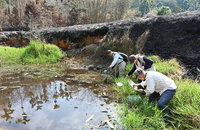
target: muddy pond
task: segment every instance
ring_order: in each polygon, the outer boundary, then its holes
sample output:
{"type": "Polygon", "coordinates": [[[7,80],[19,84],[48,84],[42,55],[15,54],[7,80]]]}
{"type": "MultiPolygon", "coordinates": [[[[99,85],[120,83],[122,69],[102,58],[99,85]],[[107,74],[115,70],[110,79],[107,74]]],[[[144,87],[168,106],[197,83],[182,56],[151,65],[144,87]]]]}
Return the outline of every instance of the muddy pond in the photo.
{"type": "Polygon", "coordinates": [[[115,94],[112,88],[111,84],[107,84],[104,82],[106,75],[102,74],[82,68],[70,68],[65,66],[62,72],[57,73],[56,76],[51,77],[39,78],[37,79],[33,78],[34,75],[39,76],[45,73],[51,73],[51,70],[56,68],[47,69],[43,72],[38,71],[34,71],[30,72],[29,68],[23,71],[13,72],[6,72],[6,74],[3,74],[5,70],[1,70],[0,89],[0,129],[7,130],[52,130],[56,130],[60,129],[64,130],[85,129],[108,129],[112,127],[118,127],[119,125],[117,122],[117,104],[114,100],[115,94]]]}

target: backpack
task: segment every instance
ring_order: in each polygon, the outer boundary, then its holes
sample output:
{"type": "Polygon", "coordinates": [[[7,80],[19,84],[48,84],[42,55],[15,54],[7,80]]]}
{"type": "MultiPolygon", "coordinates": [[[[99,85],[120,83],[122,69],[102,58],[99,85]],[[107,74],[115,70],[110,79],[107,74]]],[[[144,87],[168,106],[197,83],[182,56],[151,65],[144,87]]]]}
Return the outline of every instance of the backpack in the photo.
{"type": "Polygon", "coordinates": [[[125,53],[119,52],[118,53],[124,58],[122,59],[126,62],[128,62],[128,57],[125,53]]]}

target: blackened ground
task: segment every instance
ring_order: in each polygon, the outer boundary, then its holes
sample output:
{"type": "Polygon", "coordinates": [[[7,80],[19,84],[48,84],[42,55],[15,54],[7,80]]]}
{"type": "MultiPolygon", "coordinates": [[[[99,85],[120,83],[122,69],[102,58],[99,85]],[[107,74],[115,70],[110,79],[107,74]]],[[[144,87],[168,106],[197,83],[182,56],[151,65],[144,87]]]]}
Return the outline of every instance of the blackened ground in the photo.
{"type": "Polygon", "coordinates": [[[0,37],[0,42],[5,42],[9,43],[13,46],[15,40],[9,42],[9,39],[13,37],[29,39],[35,37],[33,38],[44,40],[49,43],[55,44],[62,48],[68,53],[78,54],[83,57],[86,56],[93,62],[103,65],[108,64],[109,59],[104,55],[104,51],[109,47],[115,51],[122,50],[126,53],[130,54],[135,52],[129,50],[133,50],[142,43],[142,52],[148,55],[157,55],[161,57],[166,59],[173,58],[177,58],[185,67],[189,69],[188,74],[193,74],[195,78],[198,74],[197,68],[200,68],[200,11],[193,11],[191,12],[185,12],[176,14],[172,14],[164,16],[160,16],[148,18],[135,18],[105,23],[82,25],[78,25],[67,27],[36,30],[29,32],[11,32],[7,33],[1,32],[0,37]],[[124,35],[128,35],[127,39],[131,46],[124,42],[119,42],[124,35]],[[16,34],[11,36],[11,33],[16,34]],[[110,43],[114,46],[109,46],[110,43]]]}

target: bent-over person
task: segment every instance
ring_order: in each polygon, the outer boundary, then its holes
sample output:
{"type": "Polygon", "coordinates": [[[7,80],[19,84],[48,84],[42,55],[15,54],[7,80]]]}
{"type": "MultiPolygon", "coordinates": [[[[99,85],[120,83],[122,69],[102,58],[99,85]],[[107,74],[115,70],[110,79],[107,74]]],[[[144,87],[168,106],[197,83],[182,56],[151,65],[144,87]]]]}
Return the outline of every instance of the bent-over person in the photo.
{"type": "MultiPolygon", "coordinates": [[[[146,80],[146,84],[147,86],[145,90],[141,89],[137,90],[141,93],[146,93],[147,96],[149,96],[149,102],[151,102],[157,98],[159,97],[158,102],[158,106],[163,109],[164,109],[164,112],[170,115],[171,115],[171,113],[168,107],[167,108],[167,103],[172,99],[176,91],[177,86],[173,80],[169,78],[165,75],[159,72],[153,71],[149,71],[145,72],[145,71],[139,68],[135,70],[135,74],[139,80],[140,79],[144,81],[145,80],[146,80]]],[[[141,84],[137,84],[132,87],[135,87],[141,84]]]]}
{"type": "Polygon", "coordinates": [[[113,60],[111,64],[111,65],[106,69],[110,71],[112,69],[116,66],[115,72],[116,74],[116,76],[118,76],[118,72],[121,77],[124,73],[124,71],[126,64],[125,60],[122,56],[122,55],[119,54],[121,53],[110,51],[112,50],[107,50],[106,53],[108,56],[112,56],[113,58],[113,60]]]}
{"type": "Polygon", "coordinates": [[[130,55],[129,58],[130,63],[133,64],[134,64],[132,68],[128,74],[126,76],[127,78],[134,73],[134,72],[137,68],[141,68],[146,71],[156,71],[156,70],[153,64],[153,60],[152,60],[145,56],[134,55],[130,55]]]}

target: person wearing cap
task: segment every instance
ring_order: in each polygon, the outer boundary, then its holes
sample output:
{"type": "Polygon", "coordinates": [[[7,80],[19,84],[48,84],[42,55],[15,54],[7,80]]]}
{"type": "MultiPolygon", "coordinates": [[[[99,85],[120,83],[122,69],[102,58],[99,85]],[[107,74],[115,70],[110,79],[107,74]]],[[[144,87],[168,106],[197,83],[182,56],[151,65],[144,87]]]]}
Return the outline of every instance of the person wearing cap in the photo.
{"type": "Polygon", "coordinates": [[[146,71],[156,71],[156,70],[153,64],[153,60],[149,59],[148,57],[136,55],[130,55],[129,58],[130,63],[133,64],[134,64],[132,68],[128,74],[126,75],[126,79],[127,78],[134,73],[134,72],[137,68],[141,68],[145,70],[146,71]]]}
{"type": "MultiPolygon", "coordinates": [[[[170,115],[171,115],[171,113],[168,107],[167,108],[167,103],[171,100],[174,95],[176,91],[177,86],[176,85],[173,80],[169,78],[165,75],[159,72],[153,71],[149,71],[145,72],[145,71],[139,68],[135,70],[135,74],[137,78],[143,80],[143,81],[146,80],[146,84],[147,86],[145,90],[141,89],[137,90],[141,93],[145,93],[148,97],[149,95],[149,102],[151,102],[159,97],[160,97],[158,101],[158,106],[163,109],[164,109],[164,112],[170,115]]],[[[136,84],[132,86],[134,87],[138,86],[141,84],[136,84]]]]}
{"type": "Polygon", "coordinates": [[[107,50],[106,53],[108,56],[112,56],[113,58],[113,60],[111,64],[107,69],[109,71],[115,67],[116,65],[115,74],[116,72],[116,76],[118,76],[118,72],[121,77],[124,73],[124,71],[126,64],[126,63],[123,59],[123,58],[118,52],[114,52],[110,50],[107,50]]]}

